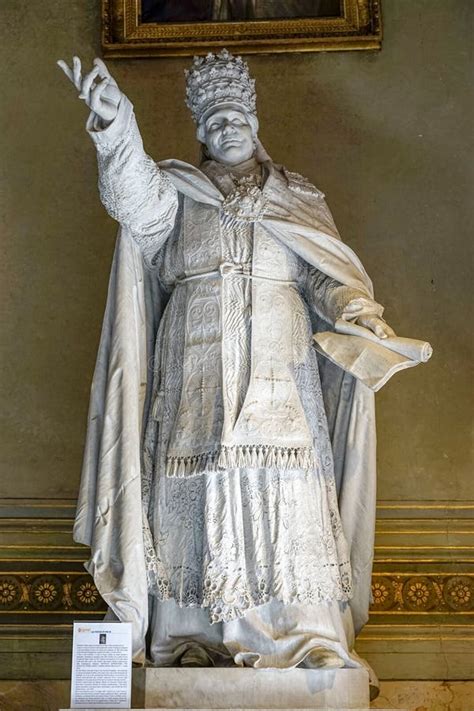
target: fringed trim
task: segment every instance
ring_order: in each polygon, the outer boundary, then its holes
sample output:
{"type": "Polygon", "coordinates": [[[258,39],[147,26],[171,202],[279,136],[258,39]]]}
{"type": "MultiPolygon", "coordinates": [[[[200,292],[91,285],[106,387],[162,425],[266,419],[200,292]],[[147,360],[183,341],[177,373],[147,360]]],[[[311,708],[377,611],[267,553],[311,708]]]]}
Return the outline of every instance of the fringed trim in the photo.
{"type": "Polygon", "coordinates": [[[217,450],[189,457],[167,456],[166,473],[168,477],[179,478],[198,476],[208,472],[240,468],[265,468],[282,470],[291,469],[310,470],[317,467],[313,447],[301,447],[293,448],[268,445],[238,445],[234,446],[222,446],[217,450]]]}

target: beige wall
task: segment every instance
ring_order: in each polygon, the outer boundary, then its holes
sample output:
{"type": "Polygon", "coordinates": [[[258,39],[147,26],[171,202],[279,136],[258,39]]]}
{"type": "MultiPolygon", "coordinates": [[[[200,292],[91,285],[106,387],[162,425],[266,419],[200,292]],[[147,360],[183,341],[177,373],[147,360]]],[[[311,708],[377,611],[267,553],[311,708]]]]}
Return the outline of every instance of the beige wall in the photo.
{"type": "MultiPolygon", "coordinates": [[[[468,17],[472,0],[383,0],[385,40],[381,53],[358,52],[253,56],[248,59],[257,80],[262,139],[273,158],[306,175],[325,191],[344,239],[356,250],[374,279],[378,298],[386,307],[387,320],[402,334],[429,339],[436,350],[432,363],[395,377],[378,396],[379,460],[379,495],[380,499],[473,499],[468,430],[471,382],[469,372],[472,314],[470,309],[471,277],[468,194],[469,99],[468,94],[468,17]]],[[[1,3],[2,38],[0,151],[2,158],[3,301],[6,321],[1,333],[7,344],[3,390],[2,450],[5,458],[0,487],[0,497],[74,498],[78,485],[89,387],[97,345],[116,227],[102,209],[97,194],[94,150],[83,129],[87,112],[54,62],[78,52],[88,63],[99,51],[99,0],[9,0],[1,3]]],[[[134,104],[148,151],[156,158],[176,157],[193,162],[197,156],[192,124],[184,106],[183,70],[189,62],[188,58],[110,61],[111,70],[134,104]]]]}
{"type": "MultiPolygon", "coordinates": [[[[252,56],[248,60],[257,79],[262,140],[275,159],[308,176],[326,193],[343,237],[361,257],[375,282],[377,298],[387,306],[386,318],[402,334],[430,339],[436,351],[431,364],[397,375],[378,395],[379,506],[373,583],[388,595],[386,606],[373,604],[370,620],[358,640],[357,650],[373,665],[381,679],[474,679],[474,662],[467,639],[472,630],[469,608],[474,598],[472,515],[466,502],[474,498],[468,437],[472,384],[469,369],[472,358],[472,211],[469,206],[472,101],[468,94],[470,0],[383,0],[385,38],[381,53],[362,52],[252,56]],[[422,609],[413,609],[410,586],[420,583],[426,592],[422,609]]],[[[99,620],[104,606],[86,610],[80,598],[81,585],[91,584],[81,565],[88,553],[70,539],[79,478],[89,389],[100,329],[116,228],[98,201],[94,150],[83,128],[87,112],[54,62],[78,52],[88,63],[100,50],[100,0],[0,0],[0,219],[4,252],[1,268],[5,368],[3,372],[0,447],[5,459],[0,476],[0,576],[18,595],[8,610],[0,610],[0,677],[64,679],[70,674],[70,622],[82,615],[99,620]],[[35,590],[46,581],[57,591],[60,608],[39,610],[35,590]]],[[[183,70],[190,60],[173,58],[109,62],[115,77],[134,103],[147,148],[155,158],[176,157],[195,162],[198,151],[184,100],[183,70]]],[[[428,697],[399,695],[399,687],[384,686],[380,705],[408,708],[431,706],[428,697]]],[[[0,686],[0,705],[11,697],[11,687],[0,686]]],[[[444,691],[454,692],[454,687],[445,685],[436,697],[440,709],[444,691]]],[[[44,693],[54,708],[52,687],[46,684],[44,693]]]]}

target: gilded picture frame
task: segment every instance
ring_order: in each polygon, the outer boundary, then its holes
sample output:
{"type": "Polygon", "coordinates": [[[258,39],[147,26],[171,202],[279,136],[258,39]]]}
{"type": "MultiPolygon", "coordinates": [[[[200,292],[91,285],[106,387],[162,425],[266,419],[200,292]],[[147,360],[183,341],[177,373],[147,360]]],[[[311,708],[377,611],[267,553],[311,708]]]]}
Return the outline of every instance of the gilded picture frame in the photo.
{"type": "MultiPolygon", "coordinates": [[[[118,58],[199,55],[225,47],[232,51],[244,53],[304,52],[348,50],[376,50],[381,48],[382,26],[380,0],[335,0],[339,5],[339,14],[328,17],[301,17],[295,16],[278,19],[247,19],[236,21],[144,21],[141,4],[147,1],[149,7],[154,0],[102,0],[102,47],[105,56],[118,58]]],[[[186,20],[186,1],[168,0],[173,11],[179,8],[182,18],[186,20]]],[[[161,0],[155,7],[166,7],[166,3],[161,0]]],[[[175,13],[168,13],[168,17],[173,17],[175,13]]]]}

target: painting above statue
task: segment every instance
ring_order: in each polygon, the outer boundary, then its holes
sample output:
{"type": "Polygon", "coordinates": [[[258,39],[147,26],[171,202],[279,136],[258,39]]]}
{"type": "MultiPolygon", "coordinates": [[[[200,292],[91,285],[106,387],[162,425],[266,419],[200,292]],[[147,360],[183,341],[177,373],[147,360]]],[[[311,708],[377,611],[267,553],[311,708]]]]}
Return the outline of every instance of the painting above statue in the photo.
{"type": "Polygon", "coordinates": [[[141,0],[141,14],[142,22],[177,22],[238,21],[266,19],[340,17],[343,11],[340,0],[285,0],[281,1],[271,0],[187,0],[178,4],[170,0],[141,0]]]}
{"type": "Polygon", "coordinates": [[[224,46],[243,53],[369,49],[380,49],[382,35],[380,9],[380,0],[268,0],[188,0],[178,3],[168,0],[103,0],[103,21],[102,44],[105,56],[119,57],[204,54],[224,46]]]}

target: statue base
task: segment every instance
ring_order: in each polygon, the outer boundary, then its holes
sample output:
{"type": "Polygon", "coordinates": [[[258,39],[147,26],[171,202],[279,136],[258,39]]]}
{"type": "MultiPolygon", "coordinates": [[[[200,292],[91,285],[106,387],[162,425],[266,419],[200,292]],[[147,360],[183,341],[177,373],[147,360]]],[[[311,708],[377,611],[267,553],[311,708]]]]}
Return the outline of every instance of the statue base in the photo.
{"type": "Polygon", "coordinates": [[[286,670],[235,668],[150,668],[133,670],[133,695],[134,705],[150,709],[266,709],[357,709],[369,707],[369,679],[366,669],[311,670],[298,668],[286,670]]]}
{"type": "Polygon", "coordinates": [[[150,668],[133,670],[133,708],[159,711],[185,709],[189,711],[223,710],[254,710],[263,711],[274,709],[297,711],[304,709],[321,709],[343,711],[369,709],[369,679],[366,669],[313,670],[297,668],[288,670],[236,668],[150,668]]]}

